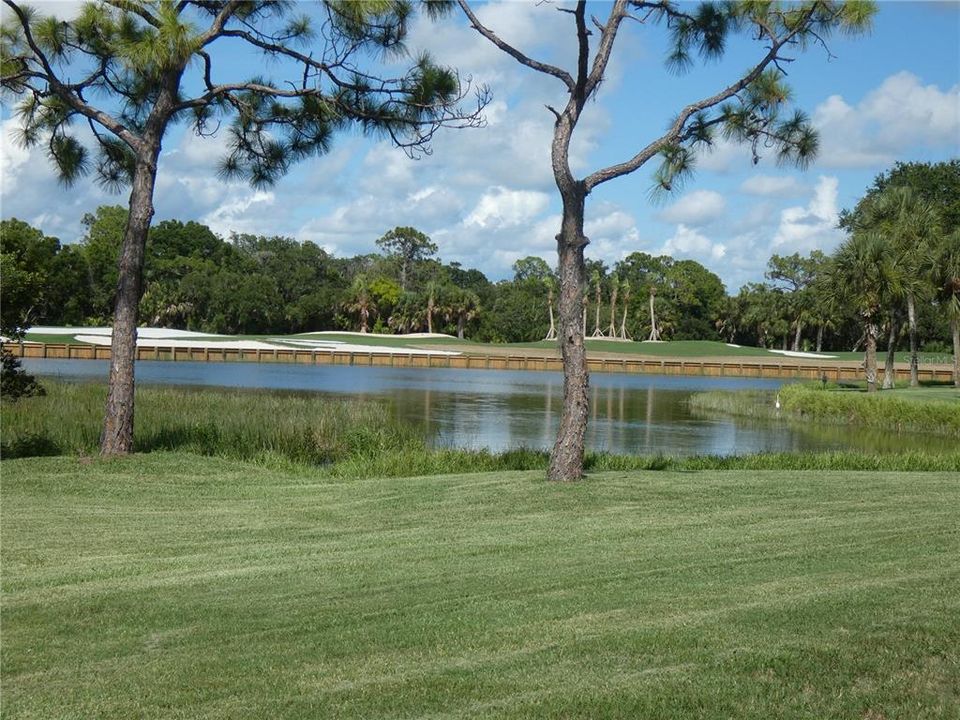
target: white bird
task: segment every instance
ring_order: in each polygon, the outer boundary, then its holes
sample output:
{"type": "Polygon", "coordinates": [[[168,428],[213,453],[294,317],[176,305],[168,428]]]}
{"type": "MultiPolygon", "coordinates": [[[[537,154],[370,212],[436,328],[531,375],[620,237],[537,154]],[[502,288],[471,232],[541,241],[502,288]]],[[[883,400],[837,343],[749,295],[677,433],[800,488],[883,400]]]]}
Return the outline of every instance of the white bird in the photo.
{"type": "Polygon", "coordinates": [[[781,408],[780,397],[778,392],[777,394],[775,403],[775,407],[778,411],[781,408]]]}

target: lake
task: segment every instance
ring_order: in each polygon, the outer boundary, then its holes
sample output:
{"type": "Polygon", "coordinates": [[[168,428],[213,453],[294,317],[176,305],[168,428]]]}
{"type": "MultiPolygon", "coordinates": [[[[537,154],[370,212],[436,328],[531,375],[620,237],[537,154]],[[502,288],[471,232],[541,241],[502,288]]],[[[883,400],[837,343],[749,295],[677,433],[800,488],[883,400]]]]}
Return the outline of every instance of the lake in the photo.
{"type": "MultiPolygon", "coordinates": [[[[138,361],[136,378],[140,383],[271,389],[380,401],[396,417],[420,427],[429,444],[440,446],[502,450],[521,447],[549,449],[554,439],[562,400],[562,374],[547,372],[330,366],[282,364],[138,361]]],[[[758,420],[694,414],[685,402],[693,393],[706,390],[762,389],[774,392],[783,382],[775,379],[611,374],[591,375],[591,414],[587,437],[587,448],[621,454],[722,455],[783,451],[861,450],[868,452],[891,452],[910,448],[937,451],[951,448],[954,440],[918,435],[898,435],[880,431],[773,420],[758,420]]],[[[22,361],[28,372],[70,380],[107,380],[107,361],[27,360],[22,361]]]]}

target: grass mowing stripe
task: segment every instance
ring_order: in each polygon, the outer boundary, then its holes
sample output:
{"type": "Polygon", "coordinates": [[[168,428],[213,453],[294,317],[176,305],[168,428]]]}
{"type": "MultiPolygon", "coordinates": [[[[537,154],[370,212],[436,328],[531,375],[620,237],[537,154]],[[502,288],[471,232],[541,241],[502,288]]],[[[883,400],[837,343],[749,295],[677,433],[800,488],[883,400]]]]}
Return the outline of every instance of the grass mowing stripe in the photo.
{"type": "Polygon", "coordinates": [[[960,540],[954,512],[960,493],[955,474],[761,472],[603,473],[578,486],[547,485],[536,472],[337,482],[236,462],[180,455],[154,454],[86,465],[68,458],[4,462],[3,496],[4,710],[9,717],[641,717],[947,717],[959,707],[960,540]]]}

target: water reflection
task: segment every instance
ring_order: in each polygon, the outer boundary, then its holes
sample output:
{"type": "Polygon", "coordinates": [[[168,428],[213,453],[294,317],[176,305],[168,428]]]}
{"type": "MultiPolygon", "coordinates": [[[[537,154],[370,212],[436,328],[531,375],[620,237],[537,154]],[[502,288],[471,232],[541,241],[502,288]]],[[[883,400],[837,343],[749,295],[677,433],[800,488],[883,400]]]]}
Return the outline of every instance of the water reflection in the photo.
{"type": "MultiPolygon", "coordinates": [[[[401,368],[239,363],[207,363],[138,361],[137,381],[147,384],[208,385],[306,391],[382,401],[395,416],[422,429],[425,437],[434,445],[499,450],[521,447],[549,449],[556,433],[563,389],[561,374],[541,372],[401,368]]],[[[591,405],[587,444],[590,449],[622,453],[682,455],[856,449],[871,452],[895,451],[909,448],[936,450],[951,448],[951,440],[924,436],[898,436],[890,433],[777,421],[756,421],[692,413],[685,401],[694,392],[711,389],[757,389],[774,391],[782,382],[774,379],[598,374],[591,376],[591,405]]],[[[72,379],[106,379],[109,364],[99,361],[24,360],[29,372],[72,379]]]]}

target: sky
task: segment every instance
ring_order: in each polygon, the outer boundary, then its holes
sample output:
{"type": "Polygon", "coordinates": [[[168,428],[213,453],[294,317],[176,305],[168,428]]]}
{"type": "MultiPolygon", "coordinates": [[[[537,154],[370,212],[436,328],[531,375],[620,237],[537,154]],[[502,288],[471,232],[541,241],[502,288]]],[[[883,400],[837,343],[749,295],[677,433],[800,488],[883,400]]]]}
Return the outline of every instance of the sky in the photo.
{"type": "MultiPolygon", "coordinates": [[[[651,198],[654,163],[596,188],[588,199],[586,213],[587,257],[612,265],[634,251],[697,260],[719,275],[732,294],[744,283],[761,281],[769,256],[833,250],[844,237],[836,226],[839,211],[853,207],[875,177],[899,161],[942,161],[960,156],[960,2],[881,2],[871,33],[861,38],[836,37],[796,55],[787,68],[795,106],[808,113],[821,136],[818,159],[804,171],[780,167],[767,158],[754,165],[748,148],[721,142],[698,158],[695,175],[664,198],[651,198]]],[[[554,119],[544,105],[563,106],[565,89],[558,80],[535,73],[501,52],[455,15],[434,23],[419,18],[411,24],[408,48],[421,49],[492,93],[483,129],[441,130],[434,139],[431,155],[414,161],[382,139],[349,132],[337,136],[328,155],[305,162],[268,191],[218,180],[215,169],[224,147],[223,137],[199,138],[179,127],[165,140],[155,197],[156,219],[197,220],[227,238],[232,231],[310,240],[340,257],[376,251],[375,239],[397,225],[413,225],[437,242],[441,260],[478,268],[494,280],[511,277],[515,260],[536,254],[555,266],[560,206],[548,159],[554,119]]],[[[571,164],[578,177],[628,158],[660,134],[680,108],[729,84],[759,58],[760,46],[746,38],[732,42],[722,62],[701,63],[680,76],[665,69],[666,37],[662,28],[629,22],[621,30],[605,83],[584,114],[571,147],[571,164]]],[[[60,186],[41,149],[23,149],[13,140],[16,120],[5,106],[0,117],[0,215],[19,218],[68,243],[83,237],[82,215],[103,204],[126,204],[126,198],[82,181],[70,189],[60,186]]],[[[572,15],[558,11],[569,3],[512,1],[475,4],[482,22],[529,55],[574,70],[576,41],[572,15]]],[[[76,2],[37,3],[46,11],[69,16],[76,2]]],[[[226,56],[235,68],[259,68],[251,58],[226,56]]],[[[588,12],[604,18],[610,5],[591,2],[588,12]]]]}

